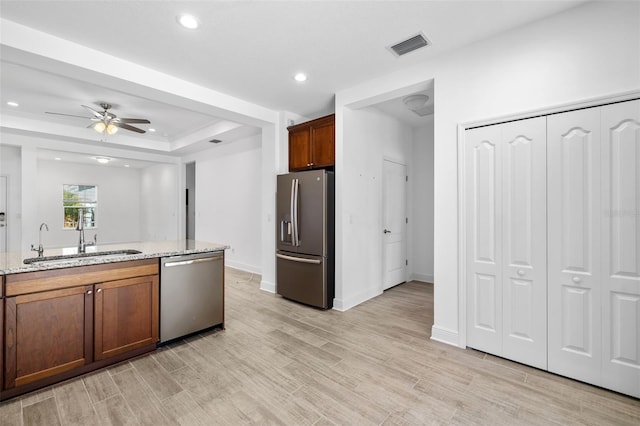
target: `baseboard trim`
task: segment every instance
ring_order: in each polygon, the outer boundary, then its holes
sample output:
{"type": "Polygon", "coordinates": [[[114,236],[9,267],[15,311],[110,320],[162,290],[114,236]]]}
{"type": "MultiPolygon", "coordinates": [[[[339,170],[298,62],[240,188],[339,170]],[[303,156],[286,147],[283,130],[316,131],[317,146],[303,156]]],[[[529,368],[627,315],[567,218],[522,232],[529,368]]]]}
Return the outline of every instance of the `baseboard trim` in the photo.
{"type": "Polygon", "coordinates": [[[333,305],[333,309],[343,312],[356,306],[368,300],[378,296],[383,293],[381,291],[370,289],[347,299],[340,299],[334,298],[333,305]]]}
{"type": "Polygon", "coordinates": [[[448,329],[434,325],[432,325],[431,340],[432,340],[447,344],[454,346],[463,347],[459,345],[459,336],[458,332],[448,329]]]}
{"type": "Polygon", "coordinates": [[[421,282],[433,283],[433,275],[421,274],[417,273],[413,273],[410,278],[410,280],[423,281],[421,282]]]}
{"type": "Polygon", "coordinates": [[[263,280],[262,280],[260,284],[260,290],[275,294],[276,292],[276,288],[275,283],[270,282],[263,280]]]}
{"type": "Polygon", "coordinates": [[[225,266],[228,266],[232,268],[251,273],[257,274],[261,274],[261,268],[256,266],[230,260],[227,258],[225,258],[225,266]]]}

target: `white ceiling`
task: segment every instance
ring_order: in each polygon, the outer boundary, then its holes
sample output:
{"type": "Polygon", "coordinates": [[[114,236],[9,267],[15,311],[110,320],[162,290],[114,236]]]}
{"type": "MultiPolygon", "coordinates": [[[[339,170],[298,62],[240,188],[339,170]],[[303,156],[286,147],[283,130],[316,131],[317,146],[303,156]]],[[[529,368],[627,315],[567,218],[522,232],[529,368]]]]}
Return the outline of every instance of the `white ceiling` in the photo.
{"type": "MultiPolygon", "coordinates": [[[[576,6],[580,1],[289,1],[282,2],[260,1],[13,1],[1,0],[0,18],[31,28],[275,111],[288,111],[312,118],[332,112],[334,93],[365,81],[426,61],[438,55],[576,6]],[[419,32],[425,33],[433,45],[398,58],[385,48],[419,32]],[[176,16],[184,12],[195,14],[202,26],[197,30],[186,30],[176,25],[176,16]],[[301,85],[291,78],[298,70],[307,73],[309,80],[301,85]]],[[[122,131],[110,138],[139,149],[154,150],[154,142],[164,153],[181,154],[208,146],[207,137],[229,140],[258,132],[256,125],[224,119],[212,111],[166,103],[129,93],[126,87],[99,81],[81,81],[50,69],[37,69],[9,62],[6,53],[0,58],[2,115],[41,121],[44,127],[56,124],[60,133],[67,129],[77,129],[73,139],[96,139],[96,135],[82,119],[47,115],[45,111],[87,115],[81,104],[96,107],[96,103],[105,101],[114,105],[113,112],[122,117],[147,118],[153,123],[139,127],[159,129],[156,133],[140,135],[122,131]],[[19,102],[21,107],[12,108],[5,105],[10,99],[19,102]]],[[[381,105],[380,109],[394,115],[404,115],[408,123],[418,124],[397,98],[396,105],[381,105]]]]}

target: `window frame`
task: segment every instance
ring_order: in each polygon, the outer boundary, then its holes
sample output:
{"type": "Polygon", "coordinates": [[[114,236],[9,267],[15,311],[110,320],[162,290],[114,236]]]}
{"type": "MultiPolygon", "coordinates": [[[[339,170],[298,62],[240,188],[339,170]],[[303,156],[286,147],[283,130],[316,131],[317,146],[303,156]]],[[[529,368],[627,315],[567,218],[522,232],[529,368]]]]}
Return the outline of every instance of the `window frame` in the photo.
{"type": "Polygon", "coordinates": [[[84,229],[98,229],[98,185],[92,184],[62,184],[62,202],[63,230],[76,230],[77,224],[77,214],[70,216],[74,220],[70,221],[67,220],[67,209],[85,209],[85,218],[84,229]],[[76,195],[76,200],[66,195],[70,193],[76,195]],[[86,211],[90,211],[92,216],[88,221],[86,211]],[[93,197],[85,191],[93,191],[93,197]],[[73,203],[77,205],[68,205],[73,203]]]}

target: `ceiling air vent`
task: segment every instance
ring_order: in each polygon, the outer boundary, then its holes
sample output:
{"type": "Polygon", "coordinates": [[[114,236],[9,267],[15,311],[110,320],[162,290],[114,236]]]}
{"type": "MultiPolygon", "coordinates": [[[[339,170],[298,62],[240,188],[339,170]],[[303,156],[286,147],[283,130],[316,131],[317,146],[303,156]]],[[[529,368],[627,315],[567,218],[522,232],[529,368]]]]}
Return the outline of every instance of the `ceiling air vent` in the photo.
{"type": "Polygon", "coordinates": [[[421,33],[416,35],[398,43],[388,47],[396,56],[401,56],[418,49],[427,46],[431,44],[429,40],[421,33]]]}
{"type": "Polygon", "coordinates": [[[221,140],[217,139],[213,139],[208,142],[216,144],[223,142],[221,140]]]}

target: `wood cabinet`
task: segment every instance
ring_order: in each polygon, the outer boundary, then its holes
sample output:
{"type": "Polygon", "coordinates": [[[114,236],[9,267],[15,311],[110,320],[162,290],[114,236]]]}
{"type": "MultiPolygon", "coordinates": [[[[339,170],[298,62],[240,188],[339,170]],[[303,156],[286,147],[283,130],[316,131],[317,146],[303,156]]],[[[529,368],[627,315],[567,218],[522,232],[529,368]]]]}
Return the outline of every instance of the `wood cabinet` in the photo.
{"type": "Polygon", "coordinates": [[[80,286],[69,288],[10,297],[6,299],[6,348],[5,389],[23,385],[86,365],[92,361],[92,329],[93,305],[92,286],[80,286]]]}
{"type": "Polygon", "coordinates": [[[7,398],[155,349],[158,338],[158,310],[159,304],[158,259],[143,260],[7,275],[6,280],[4,343],[4,389],[2,399],[7,398]]]}
{"type": "Polygon", "coordinates": [[[335,115],[333,114],[325,117],[288,127],[289,133],[289,171],[297,171],[332,167],[335,163],[335,115]]]}
{"type": "Polygon", "coordinates": [[[128,351],[156,343],[158,338],[159,283],[157,275],[152,275],[103,283],[95,286],[95,331],[94,335],[95,343],[94,359],[99,360],[115,356],[128,351]]]}

